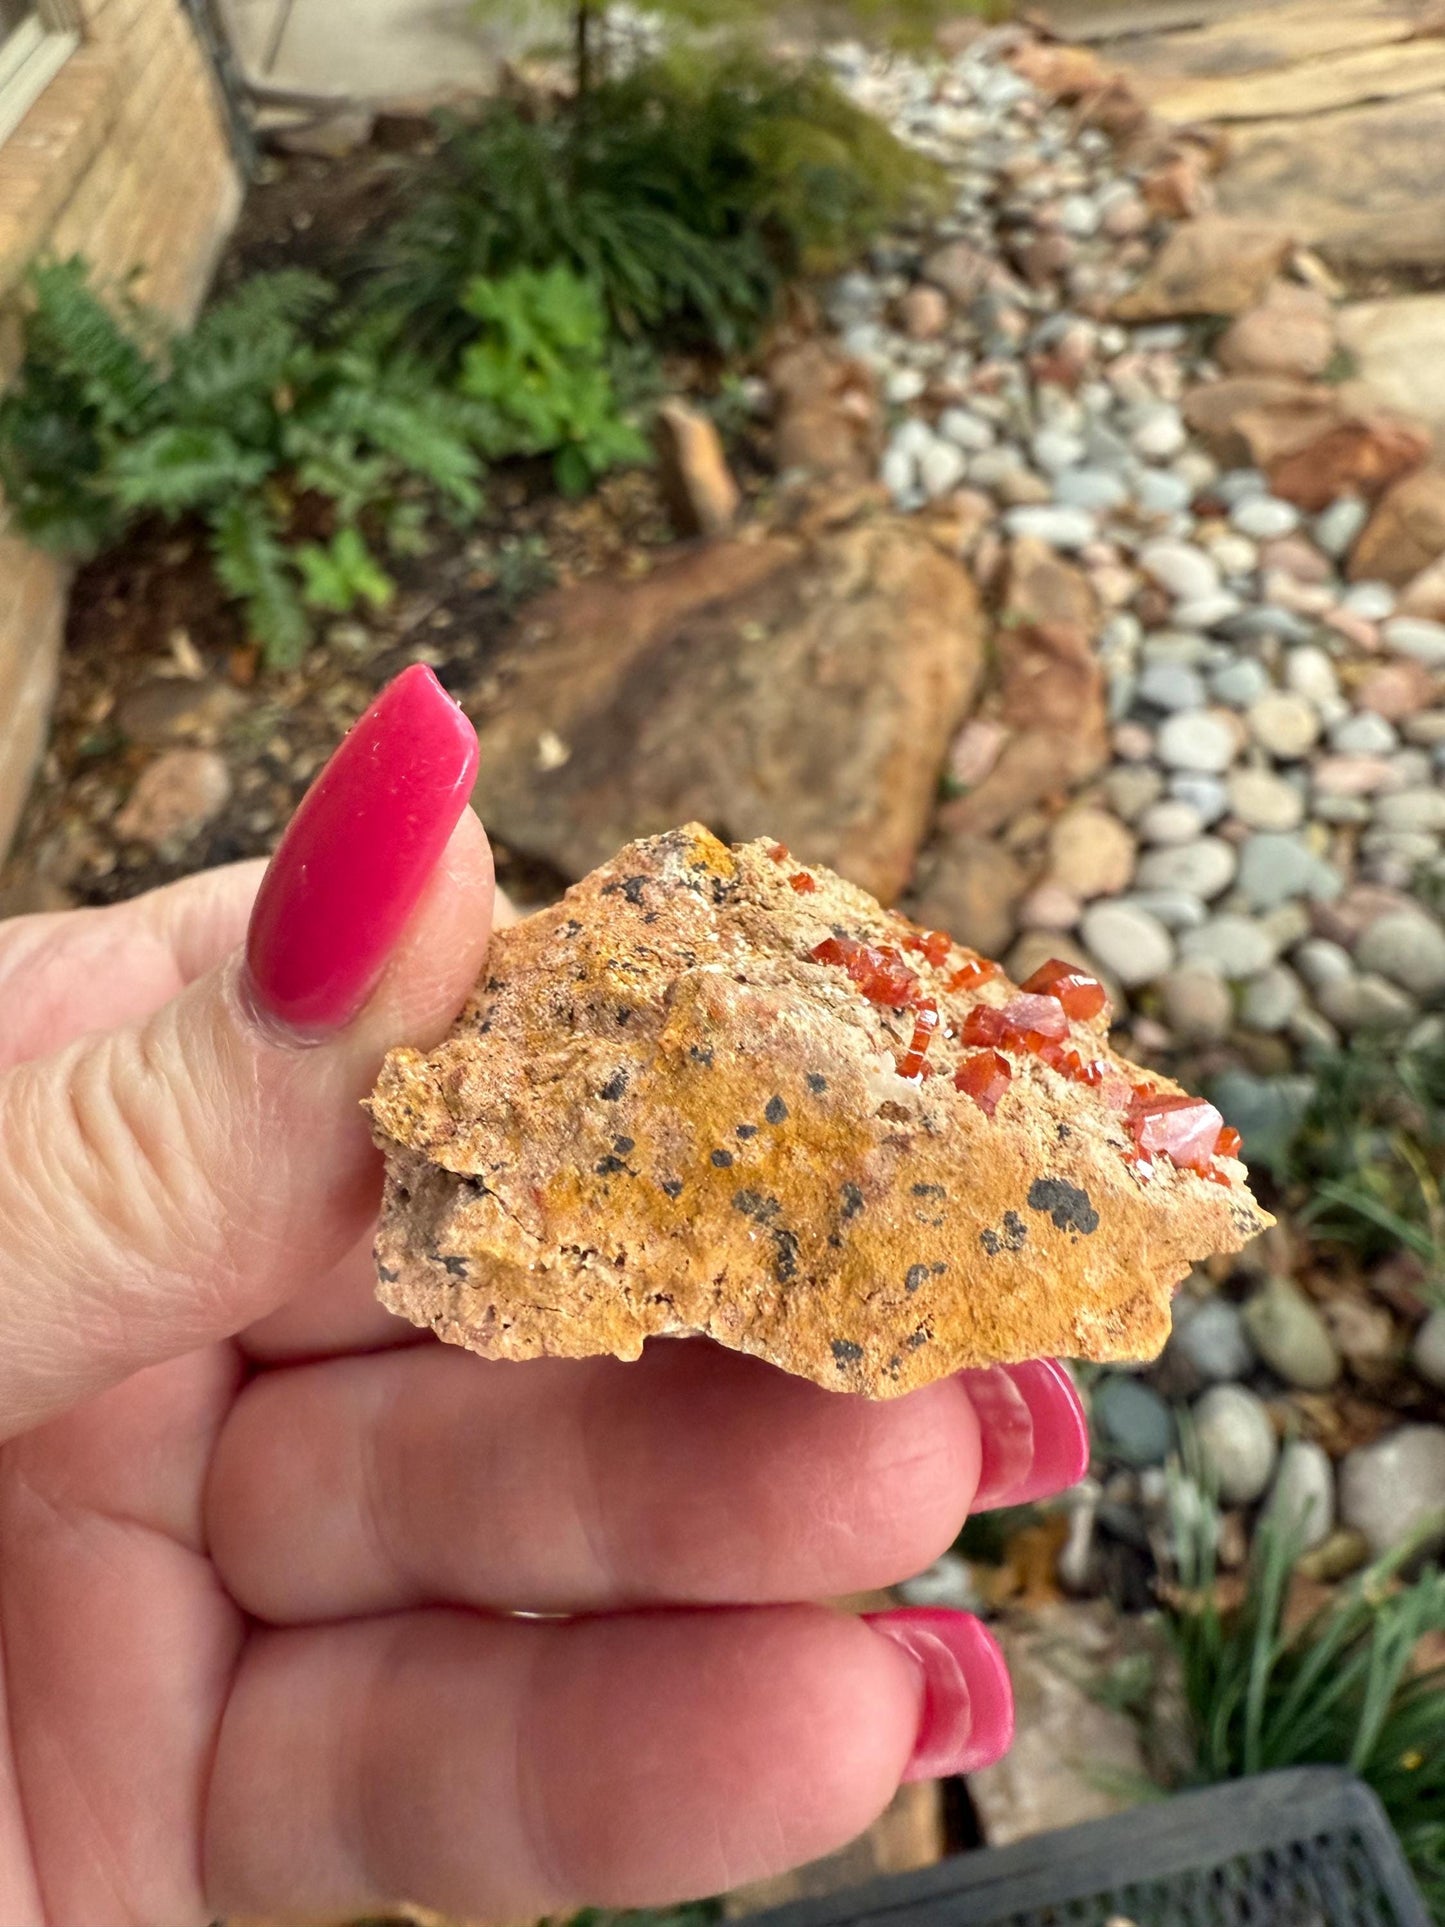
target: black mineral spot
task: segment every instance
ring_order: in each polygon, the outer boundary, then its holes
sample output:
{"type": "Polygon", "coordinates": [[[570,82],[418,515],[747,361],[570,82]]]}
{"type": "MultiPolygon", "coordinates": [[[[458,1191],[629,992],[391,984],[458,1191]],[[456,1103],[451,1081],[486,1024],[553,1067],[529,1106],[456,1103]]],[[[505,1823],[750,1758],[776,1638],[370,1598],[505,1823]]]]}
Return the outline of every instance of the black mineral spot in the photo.
{"type": "Polygon", "coordinates": [[[901,1355],[895,1354],[890,1357],[885,1368],[890,1377],[897,1377],[901,1368],[902,1360],[901,1355]]]}
{"type": "Polygon", "coordinates": [[[816,1094],[821,1094],[827,1090],[828,1084],[826,1076],[816,1072],[809,1072],[806,1079],[810,1091],[816,1094]]]}
{"type": "Polygon", "coordinates": [[[463,1277],[467,1276],[468,1270],[467,1262],[464,1258],[454,1255],[443,1255],[439,1253],[434,1255],[448,1273],[454,1276],[463,1277]]]}
{"type": "Polygon", "coordinates": [[[947,1194],[945,1189],[942,1185],[926,1182],[918,1182],[912,1185],[912,1195],[919,1198],[945,1199],[947,1194]]]}
{"type": "Polygon", "coordinates": [[[562,934],[568,938],[574,937],[581,932],[583,926],[579,920],[573,918],[568,920],[562,929],[562,934]]]}
{"type": "Polygon", "coordinates": [[[713,1048],[709,1045],[691,1045],[688,1054],[690,1059],[706,1068],[711,1067],[714,1061],[714,1055],[713,1048]]]}
{"type": "Polygon", "coordinates": [[[1016,1212],[1010,1210],[1005,1212],[1002,1221],[1005,1234],[1014,1241],[1014,1248],[1020,1247],[1027,1238],[1027,1225],[1016,1212]]]}
{"type": "Polygon", "coordinates": [[[746,1216],[762,1216],[766,1209],[766,1202],[760,1193],[749,1188],[742,1188],[735,1193],[732,1202],[735,1209],[746,1216]]]}
{"type": "Polygon", "coordinates": [[[676,1178],[663,1180],[661,1186],[666,1195],[673,1199],[680,1196],[684,1188],[682,1180],[676,1178]]]}
{"type": "Polygon", "coordinates": [[[840,1367],[859,1362],[863,1357],[863,1348],[855,1342],[843,1339],[836,1339],[831,1342],[831,1349],[834,1357],[840,1367]]]}
{"type": "Polygon", "coordinates": [[[947,1270],[947,1262],[937,1261],[930,1266],[931,1275],[940,1276],[945,1274],[947,1270]]]}
{"type": "Polygon", "coordinates": [[[477,1035],[486,1035],[491,1031],[493,1022],[492,1016],[488,1014],[479,1023],[477,1027],[477,1035]]]}
{"type": "Polygon", "coordinates": [[[758,1126],[744,1123],[735,1127],[735,1135],[740,1139],[746,1140],[758,1135],[758,1126]]]}
{"type": "Polygon", "coordinates": [[[656,922],[659,916],[659,912],[654,909],[646,912],[642,919],[643,925],[650,925],[656,922]]]}
{"type": "Polygon", "coordinates": [[[616,1019],[619,1026],[626,1026],[634,1014],[633,1008],[624,1006],[619,1008],[616,1014],[616,1019]]]}
{"type": "Polygon", "coordinates": [[[859,1214],[864,1207],[864,1199],[862,1191],[855,1183],[845,1182],[841,1188],[843,1203],[842,1217],[846,1221],[859,1214]]]}
{"type": "Polygon", "coordinates": [[[600,1159],[594,1167],[596,1174],[604,1176],[608,1176],[620,1173],[627,1169],[625,1161],[622,1157],[614,1155],[606,1155],[600,1159]]]}
{"type": "Polygon", "coordinates": [[[616,1135],[613,1141],[613,1150],[620,1155],[625,1155],[631,1152],[635,1147],[635,1142],[631,1137],[623,1135],[616,1135]]]}
{"type": "Polygon", "coordinates": [[[385,1283],[392,1283],[397,1281],[400,1275],[398,1271],[378,1262],[378,1275],[380,1280],[385,1283]]]}
{"type": "Polygon", "coordinates": [[[616,879],[604,886],[601,892],[604,896],[622,894],[631,905],[641,906],[643,891],[650,880],[646,875],[637,874],[620,879],[616,879]]]}
{"type": "Polygon", "coordinates": [[[1071,1127],[1066,1123],[1061,1121],[1057,1124],[1056,1131],[1057,1137],[1060,1142],[1068,1141],[1072,1135],[1071,1127]]]}
{"type": "Polygon", "coordinates": [[[1038,1178],[1031,1184],[1027,1199],[1030,1209],[1048,1214],[1056,1228],[1076,1234],[1090,1235],[1097,1230],[1101,1218],[1085,1191],[1059,1178],[1038,1178]]]}
{"type": "Polygon", "coordinates": [[[487,978],[485,984],[485,990],[488,992],[495,992],[502,988],[504,980],[494,975],[487,978]]]}
{"type": "Polygon", "coordinates": [[[789,1115],[787,1106],[781,1096],[774,1094],[767,1102],[764,1112],[765,1121],[770,1125],[777,1126],[786,1121],[789,1115]]]}
{"type": "Polygon", "coordinates": [[[712,1151],[710,1161],[716,1168],[726,1168],[731,1166],[733,1162],[733,1156],[731,1152],[721,1147],[712,1151]]]}
{"type": "Polygon", "coordinates": [[[714,904],[719,906],[730,900],[736,893],[737,887],[735,883],[721,877],[714,876],[711,881],[711,893],[714,904]]]}
{"type": "Polygon", "coordinates": [[[771,1231],[774,1248],[774,1274],[779,1283],[789,1282],[796,1274],[799,1243],[797,1234],[787,1227],[775,1226],[771,1231]]]}
{"type": "Polygon", "coordinates": [[[601,1098],[608,1101],[617,1101],[625,1094],[628,1081],[626,1069],[618,1069],[600,1091],[601,1098]]]}
{"type": "Polygon", "coordinates": [[[905,1276],[905,1289],[910,1293],[916,1292],[927,1280],[929,1276],[929,1267],[925,1264],[919,1263],[910,1266],[905,1276]]]}
{"type": "Polygon", "coordinates": [[[928,1343],[931,1335],[926,1328],[920,1327],[913,1332],[905,1342],[908,1350],[916,1350],[928,1343]]]}

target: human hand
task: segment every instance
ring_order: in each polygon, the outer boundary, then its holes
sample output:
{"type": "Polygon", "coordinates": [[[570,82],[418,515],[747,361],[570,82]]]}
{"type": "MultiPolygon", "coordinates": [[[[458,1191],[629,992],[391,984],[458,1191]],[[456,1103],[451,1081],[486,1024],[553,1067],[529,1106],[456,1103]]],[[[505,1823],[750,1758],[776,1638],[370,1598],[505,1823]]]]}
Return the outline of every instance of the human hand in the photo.
{"type": "Polygon", "coordinates": [[[385,692],[317,781],[273,861],[210,873],[113,909],[26,918],[0,928],[0,1921],[163,1926],[234,1912],[337,1913],[406,1899],[493,1919],[673,1900],[775,1872],[838,1846],[878,1814],[901,1779],[977,1767],[1007,1746],[1013,1713],[998,1648],[967,1614],[905,1611],[861,1621],[803,1602],[883,1586],[921,1568],[954,1539],[968,1508],[1040,1497],[1080,1476],[1087,1450],[1081,1411],[1062,1371],[1047,1364],[966,1375],[885,1405],[834,1394],[699,1342],[651,1345],[642,1360],[492,1364],[437,1345],[375,1304],[369,1248],[380,1170],[360,1106],[389,1045],[438,1041],[480,972],[494,890],[486,837],[468,809],[476,739],[427,670],[411,669],[385,692]]]}

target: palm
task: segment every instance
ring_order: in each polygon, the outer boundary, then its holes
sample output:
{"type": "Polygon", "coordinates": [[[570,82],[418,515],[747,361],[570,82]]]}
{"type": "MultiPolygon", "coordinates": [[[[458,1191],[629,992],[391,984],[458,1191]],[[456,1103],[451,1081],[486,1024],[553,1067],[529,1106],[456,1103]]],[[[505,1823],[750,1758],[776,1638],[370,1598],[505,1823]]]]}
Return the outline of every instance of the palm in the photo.
{"type": "MultiPolygon", "coordinates": [[[[284,1307],[233,1340],[151,1368],[0,1449],[0,1919],[63,1922],[201,1922],[223,1908],[313,1910],[403,1897],[510,1918],[588,1899],[621,1904],[715,1889],[837,1845],[885,1803],[907,1758],[918,1716],[912,1678],[864,1628],[809,1609],[764,1604],[881,1586],[922,1565],[955,1535],[978,1475],[978,1426],[963,1390],[947,1383],[884,1408],[834,1396],[700,1344],[665,1347],[641,1361],[489,1366],[421,1340],[375,1306],[365,1239],[327,1277],[295,1276],[284,1307]],[[519,1610],[569,1616],[542,1626],[506,1617],[519,1610]]],[[[0,931],[7,1053],[18,1061],[150,1010],[229,951],[242,930],[258,873],[248,866],[195,885],[196,916],[155,942],[139,906],[0,931]]]]}

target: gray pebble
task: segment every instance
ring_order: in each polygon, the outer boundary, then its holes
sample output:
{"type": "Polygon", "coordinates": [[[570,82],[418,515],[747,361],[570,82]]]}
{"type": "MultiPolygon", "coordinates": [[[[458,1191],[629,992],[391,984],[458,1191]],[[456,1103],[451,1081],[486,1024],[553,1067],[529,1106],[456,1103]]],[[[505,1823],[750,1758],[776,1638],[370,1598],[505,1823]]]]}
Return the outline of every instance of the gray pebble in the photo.
{"type": "Polygon", "coordinates": [[[1320,732],[1320,719],[1314,706],[1304,697],[1288,691],[1275,691],[1264,696],[1249,709],[1246,719],[1254,738],[1269,754],[1280,760],[1297,760],[1305,755],[1317,740],[1320,732]]]}
{"type": "Polygon", "coordinates": [[[1325,938],[1311,937],[1299,944],[1292,954],[1291,962],[1309,987],[1317,991],[1326,984],[1343,981],[1354,975],[1354,966],[1350,954],[1340,945],[1325,938]]]}
{"type": "Polygon", "coordinates": [[[1369,518],[1369,507],[1356,497],[1342,497],[1317,516],[1313,524],[1313,539],[1326,554],[1338,560],[1343,558],[1353,546],[1369,518]]]}
{"type": "Polygon", "coordinates": [[[1333,1466],[1327,1453],[1313,1441],[1296,1438],[1286,1442],[1281,1453],[1278,1468],[1265,1505],[1263,1518],[1305,1551],[1322,1543],[1334,1529],[1335,1495],[1333,1466]]]}
{"type": "Polygon", "coordinates": [[[1135,1467],[1162,1464],[1173,1447],[1175,1436],[1174,1422],[1168,1406],[1153,1389],[1133,1376],[1112,1373],[1098,1381],[1092,1395],[1090,1413],[1095,1436],[1107,1457],[1135,1467]]]}
{"type": "Polygon", "coordinates": [[[1222,1499],[1229,1505],[1249,1504],[1260,1498],[1268,1486],[1275,1467],[1277,1452],[1276,1438],[1265,1406],[1254,1394],[1238,1384],[1218,1384],[1203,1394],[1193,1408],[1193,1419],[1200,1452],[1222,1499]]]}
{"type": "Polygon", "coordinates": [[[1089,953],[1126,989],[1153,981],[1167,971],[1174,958],[1174,941],[1162,923],[1145,912],[1120,902],[1101,901],[1090,904],[1082,919],[1081,934],[1089,953]]]}
{"type": "Polygon", "coordinates": [[[1367,973],[1337,982],[1328,983],[1315,990],[1317,1006],[1325,1017],[1347,1035],[1363,1032],[1388,1032],[1402,1029],[1415,1015],[1415,1007],[1407,995],[1384,978],[1374,973],[1367,973]]]}
{"type": "Polygon", "coordinates": [[[1168,717],[1159,732],[1158,751],[1161,760],[1170,768],[1209,774],[1221,773],[1229,767],[1235,756],[1235,736],[1227,721],[1206,711],[1177,712],[1168,717]]]}
{"type": "Polygon", "coordinates": [[[1330,746],[1341,754],[1375,756],[1388,755],[1398,745],[1398,734],[1388,720],[1370,711],[1362,711],[1350,715],[1332,726],[1328,733],[1330,746]]]}
{"type": "Polygon", "coordinates": [[[1273,638],[1290,644],[1310,642],[1315,634],[1315,625],[1293,611],[1271,605],[1248,608],[1224,625],[1225,632],[1232,640],[1249,641],[1273,638]]]}
{"type": "Polygon", "coordinates": [[[1202,710],[1206,697],[1205,685],[1198,672],[1182,663],[1156,660],[1147,662],[1138,680],[1137,693],[1139,698],[1157,708],[1165,711],[1202,710]]]}
{"type": "Polygon", "coordinates": [[[1084,460],[1085,448],[1081,439],[1060,429],[1045,428],[1039,431],[1032,439],[1030,450],[1034,464],[1045,473],[1055,475],[1079,465],[1084,460]]]}
{"type": "Polygon", "coordinates": [[[1243,1308],[1244,1325],[1258,1354],[1281,1379],[1298,1390],[1325,1391],[1339,1378],[1342,1362],[1321,1314],[1290,1278],[1272,1277],[1255,1294],[1243,1308]]]}
{"type": "Polygon", "coordinates": [[[1223,976],[1233,980],[1255,976],[1275,960],[1276,945],[1270,935],[1257,921],[1237,913],[1225,912],[1212,917],[1197,929],[1183,933],[1179,943],[1182,959],[1215,968],[1223,976]]]}
{"type": "Polygon", "coordinates": [[[994,447],[997,437],[994,428],[986,421],[962,408],[950,407],[943,412],[938,421],[938,431],[943,437],[970,454],[979,454],[994,447]]]}
{"type": "Polygon", "coordinates": [[[1061,506],[1081,509],[1100,514],[1119,508],[1128,500],[1128,489],[1121,478],[1102,469],[1077,467],[1066,469],[1055,477],[1053,491],[1054,501],[1061,506]]]}
{"type": "Polygon", "coordinates": [[[1432,668],[1445,667],[1445,625],[1420,618],[1399,617],[1385,623],[1383,634],[1385,647],[1393,653],[1411,657],[1432,668]]]}
{"type": "Polygon", "coordinates": [[[1124,821],[1132,823],[1161,795],[1165,784],[1162,774],[1149,764],[1121,764],[1111,767],[1103,779],[1103,787],[1111,809],[1124,821]]]}
{"type": "Polygon", "coordinates": [[[1254,469],[1235,469],[1226,471],[1220,475],[1214,485],[1214,492],[1227,507],[1231,509],[1252,496],[1268,496],[1269,490],[1267,478],[1262,472],[1254,469]]]}
{"type": "Polygon", "coordinates": [[[1205,905],[1199,898],[1181,889],[1149,889],[1132,891],[1117,901],[1145,912],[1171,931],[1196,928],[1206,920],[1207,912],[1205,905]]]}
{"type": "Polygon", "coordinates": [[[887,375],[884,385],[885,398],[892,405],[904,405],[919,398],[927,387],[927,376],[921,369],[910,367],[894,367],[887,375]]]}
{"type": "Polygon", "coordinates": [[[1201,837],[1191,842],[1173,847],[1152,849],[1144,853],[1137,866],[1135,880],[1137,888],[1148,890],[1160,889],[1181,891],[1206,902],[1221,894],[1235,879],[1238,858],[1233,846],[1219,838],[1201,837]]]}
{"type": "Polygon", "coordinates": [[[1140,472],[1134,484],[1133,494],[1138,507],[1144,514],[1152,516],[1177,516],[1187,512],[1195,491],[1187,478],[1166,470],[1147,468],[1140,472]]]}
{"type": "Polygon", "coordinates": [[[1309,701],[1318,708],[1336,703],[1341,695],[1335,664],[1324,649],[1313,645],[1300,645],[1290,650],[1285,658],[1284,677],[1286,687],[1309,701]]]}
{"type": "Polygon", "coordinates": [[[1176,1300],[1175,1325],[1169,1348],[1181,1352],[1206,1384],[1225,1383],[1245,1377],[1254,1366],[1254,1353],[1237,1307],[1227,1299],[1216,1296],[1194,1302],[1176,1300]]]}
{"type": "Polygon", "coordinates": [[[1402,910],[1377,917],[1365,930],[1356,948],[1356,960],[1361,970],[1377,972],[1425,1002],[1445,995],[1445,931],[1422,912],[1402,910]]]}
{"type": "Polygon", "coordinates": [[[1249,837],[1240,856],[1239,886],[1251,909],[1269,910],[1293,897],[1306,897],[1318,901],[1331,901],[1343,889],[1343,880],[1337,871],[1296,836],[1274,832],[1259,832],[1249,837]]]}
{"type": "Polygon", "coordinates": [[[1445,791],[1435,788],[1423,789],[1409,789],[1379,796],[1374,805],[1374,820],[1384,828],[1433,835],[1445,830],[1445,791]]]}
{"type": "Polygon", "coordinates": [[[1245,1028],[1270,1033],[1285,1030],[1304,1001],[1303,988],[1294,973],[1285,964],[1275,963],[1243,985],[1240,1007],[1240,1019],[1245,1028]]]}
{"type": "Polygon", "coordinates": [[[1041,505],[1020,507],[1008,510],[1003,519],[1008,533],[1014,536],[1030,536],[1067,552],[1085,547],[1094,540],[1097,530],[1096,517],[1082,509],[1041,505]]]}
{"type": "Polygon", "coordinates": [[[1230,516],[1231,526],[1238,532],[1260,542],[1280,538],[1293,533],[1299,527],[1300,512],[1291,504],[1268,495],[1249,495],[1232,508],[1230,516]]]}
{"type": "Polygon", "coordinates": [[[1176,772],[1169,779],[1169,794],[1188,802],[1198,811],[1206,826],[1215,822],[1224,814],[1227,807],[1227,793],[1224,783],[1217,777],[1195,772],[1176,772]]]}
{"type": "Polygon", "coordinates": [[[1169,461],[1182,452],[1187,443],[1188,435],[1178,408],[1165,404],[1148,411],[1140,417],[1129,439],[1135,452],[1147,461],[1159,463],[1169,461]]]}
{"type": "Polygon", "coordinates": [[[1142,841],[1152,845],[1173,846],[1193,842],[1203,834],[1204,822],[1195,806],[1181,799],[1170,798],[1151,805],[1138,819],[1137,830],[1142,841]]]}
{"type": "Polygon", "coordinates": [[[1165,591],[1180,601],[1215,595],[1220,586],[1219,573],[1212,559],[1203,551],[1193,545],[1169,539],[1162,539],[1145,544],[1139,555],[1140,567],[1165,591]]]}
{"type": "Polygon", "coordinates": [[[1268,672],[1260,662],[1251,657],[1239,657],[1227,663],[1213,673],[1210,679],[1210,690],[1215,699],[1237,709],[1248,709],[1269,692],[1272,686],[1268,672]]]}
{"type": "Polygon", "coordinates": [[[1239,616],[1244,608],[1241,598],[1230,591],[1221,589],[1209,595],[1180,600],[1175,606],[1174,617],[1180,624],[1210,631],[1224,628],[1239,616]]]}
{"type": "Polygon", "coordinates": [[[934,440],[930,447],[920,456],[918,466],[920,484],[929,500],[937,500],[961,485],[966,472],[967,460],[963,452],[944,440],[934,440]]]}
{"type": "Polygon", "coordinates": [[[1406,1544],[1438,1518],[1440,1529],[1429,1534],[1432,1545],[1445,1536],[1445,1425],[1407,1425],[1371,1445],[1355,1449],[1345,1457],[1340,1470],[1340,1511],[1343,1524],[1363,1533],[1378,1558],[1406,1544]]]}
{"type": "Polygon", "coordinates": [[[1394,588],[1383,582],[1361,581],[1350,585],[1341,594],[1340,607],[1371,622],[1384,622],[1392,616],[1397,600],[1394,588]]]}

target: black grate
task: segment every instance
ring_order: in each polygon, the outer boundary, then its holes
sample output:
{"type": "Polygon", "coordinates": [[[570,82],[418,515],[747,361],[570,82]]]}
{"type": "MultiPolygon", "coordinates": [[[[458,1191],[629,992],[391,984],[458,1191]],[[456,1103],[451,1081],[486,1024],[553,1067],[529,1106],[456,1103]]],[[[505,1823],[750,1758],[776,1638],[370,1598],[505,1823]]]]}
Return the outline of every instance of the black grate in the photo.
{"type": "Polygon", "coordinates": [[[758,1918],[753,1927],[1103,1927],[1116,1920],[1142,1927],[1430,1927],[1429,1919],[1383,1811],[1369,1790],[1341,1769],[1306,1767],[1184,1795],[1119,1816],[1027,1840],[1013,1847],[961,1856],[924,1872],[883,1881],[854,1892],[785,1907],[758,1918]]]}

